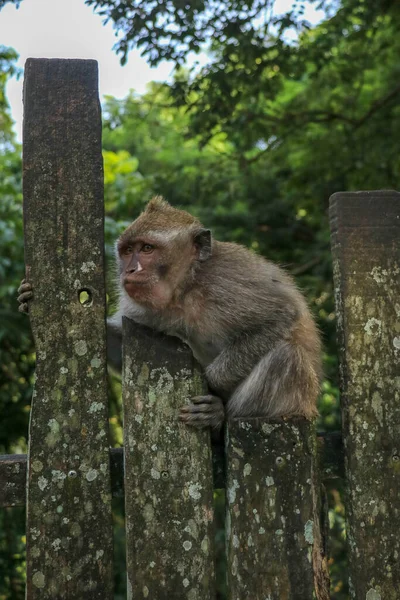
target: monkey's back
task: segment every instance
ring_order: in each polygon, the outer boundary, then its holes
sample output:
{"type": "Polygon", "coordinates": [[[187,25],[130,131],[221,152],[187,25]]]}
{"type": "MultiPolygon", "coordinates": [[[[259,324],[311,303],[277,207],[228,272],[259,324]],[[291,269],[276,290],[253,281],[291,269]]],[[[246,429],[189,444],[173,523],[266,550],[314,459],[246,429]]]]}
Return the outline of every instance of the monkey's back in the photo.
{"type": "Polygon", "coordinates": [[[224,242],[214,242],[212,255],[210,259],[201,265],[196,275],[197,288],[203,290],[206,307],[222,320],[225,327],[231,327],[236,332],[247,328],[268,325],[273,329],[288,329],[301,314],[309,312],[306,303],[290,275],[277,265],[237,244],[224,242]]]}
{"type": "Polygon", "coordinates": [[[296,286],[292,277],[277,265],[237,244],[225,242],[214,242],[212,255],[210,259],[201,265],[197,272],[193,291],[194,303],[194,317],[196,324],[195,343],[198,347],[196,353],[189,333],[188,341],[197,356],[203,354],[211,359],[225,347],[239,338],[248,338],[249,343],[259,345],[257,354],[261,355],[267,353],[281,340],[291,340],[293,344],[303,347],[320,373],[320,342],[318,332],[304,298],[296,286]]]}
{"type": "Polygon", "coordinates": [[[196,341],[211,346],[210,361],[205,371],[210,385],[224,397],[232,397],[227,407],[231,414],[252,414],[256,412],[273,416],[284,414],[296,414],[311,417],[316,414],[315,402],[322,374],[320,337],[305,300],[290,275],[277,265],[236,244],[215,242],[212,256],[199,270],[197,277],[198,286],[204,293],[204,308],[200,317],[202,334],[196,341]]]}

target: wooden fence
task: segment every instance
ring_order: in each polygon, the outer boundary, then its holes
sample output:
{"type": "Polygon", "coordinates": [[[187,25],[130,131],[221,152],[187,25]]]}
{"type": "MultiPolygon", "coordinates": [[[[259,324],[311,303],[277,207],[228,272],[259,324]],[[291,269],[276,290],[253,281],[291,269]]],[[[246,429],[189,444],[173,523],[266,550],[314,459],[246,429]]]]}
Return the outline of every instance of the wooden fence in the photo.
{"type": "Polygon", "coordinates": [[[30,316],[37,350],[36,381],[32,404],[28,455],[0,457],[0,507],[27,505],[27,599],[109,599],[113,597],[111,496],[125,490],[127,549],[128,599],[215,599],[213,488],[226,487],[226,537],[228,600],[326,600],[329,596],[320,489],[323,479],[342,476],[344,459],[348,489],[347,514],[352,598],[371,600],[400,599],[400,244],[400,194],[393,192],[336,193],[331,200],[332,240],[340,340],[344,445],[339,434],[316,437],[313,424],[302,421],[236,420],[227,426],[225,448],[212,447],[208,431],[193,431],[177,422],[178,407],[202,389],[203,379],[188,349],[174,338],[160,336],[129,321],[124,323],[123,360],[124,449],[109,450],[107,413],[101,119],[97,88],[97,66],[94,61],[29,59],[26,66],[24,94],[24,197],[26,266],[36,293],[30,316]]]}

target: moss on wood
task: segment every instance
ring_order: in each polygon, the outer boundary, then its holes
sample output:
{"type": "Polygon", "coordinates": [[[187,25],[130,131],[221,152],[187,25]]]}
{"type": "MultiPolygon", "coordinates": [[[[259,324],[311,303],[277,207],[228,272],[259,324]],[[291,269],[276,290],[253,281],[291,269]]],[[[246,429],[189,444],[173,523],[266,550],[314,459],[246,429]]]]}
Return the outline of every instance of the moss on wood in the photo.
{"type": "Polygon", "coordinates": [[[125,319],[124,324],[124,363],[123,378],[126,522],[127,544],[128,598],[142,598],[203,600],[215,598],[212,457],[209,431],[189,428],[178,421],[180,407],[203,390],[203,379],[189,349],[175,338],[160,335],[125,319]]]}
{"type": "Polygon", "coordinates": [[[106,599],[112,597],[112,535],[107,406],[103,216],[103,173],[101,147],[101,122],[97,86],[97,64],[93,61],[29,59],[26,64],[24,94],[24,146],[23,175],[26,275],[33,285],[34,299],[30,307],[30,316],[37,352],[36,382],[32,401],[28,463],[27,516],[27,599],[106,599]],[[84,289],[90,300],[81,305],[80,295],[84,289]]]}
{"type": "Polygon", "coordinates": [[[400,554],[400,422],[400,281],[400,194],[392,191],[335,194],[331,199],[331,222],[338,330],[341,359],[341,393],[343,416],[343,434],[348,493],[346,505],[350,564],[350,598],[398,600],[400,587],[400,570],[397,565],[400,554]]]}

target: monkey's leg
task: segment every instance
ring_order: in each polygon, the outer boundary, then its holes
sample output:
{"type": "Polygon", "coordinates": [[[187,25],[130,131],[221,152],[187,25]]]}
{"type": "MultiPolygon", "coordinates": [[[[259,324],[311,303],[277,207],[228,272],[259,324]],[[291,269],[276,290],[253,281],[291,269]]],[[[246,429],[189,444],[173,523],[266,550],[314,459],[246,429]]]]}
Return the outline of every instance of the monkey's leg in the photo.
{"type": "Polygon", "coordinates": [[[237,338],[235,342],[226,347],[205,370],[207,381],[210,387],[220,395],[229,398],[226,407],[227,418],[264,416],[272,418],[286,416],[303,416],[311,418],[317,415],[315,403],[319,388],[318,376],[308,352],[299,344],[295,344],[288,340],[282,340],[269,347],[268,332],[261,331],[252,336],[237,338]]]}
{"type": "Polygon", "coordinates": [[[182,407],[180,413],[180,420],[187,425],[200,428],[210,427],[214,429],[219,429],[223,424],[225,416],[225,412],[223,402],[219,397],[211,395],[205,395],[191,398],[191,403],[182,407]]]}
{"type": "Polygon", "coordinates": [[[264,416],[272,418],[288,416],[296,416],[310,418],[317,416],[316,401],[319,389],[319,379],[309,355],[305,349],[288,341],[282,341],[259,361],[245,380],[234,391],[227,405],[227,417],[256,416],[264,416]]]}

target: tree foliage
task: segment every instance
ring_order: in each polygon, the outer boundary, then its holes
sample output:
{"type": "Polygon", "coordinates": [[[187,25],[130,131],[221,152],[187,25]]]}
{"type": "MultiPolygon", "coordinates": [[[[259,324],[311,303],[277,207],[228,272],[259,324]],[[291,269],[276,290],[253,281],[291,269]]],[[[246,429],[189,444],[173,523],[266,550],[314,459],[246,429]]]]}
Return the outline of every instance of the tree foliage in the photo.
{"type": "Polygon", "coordinates": [[[357,128],[385,105],[394,103],[400,92],[396,73],[382,73],[379,87],[369,89],[365,77],[389,56],[399,50],[397,31],[400,23],[400,6],[393,0],[343,0],[339,2],[307,2],[325,8],[327,16],[319,26],[312,28],[304,17],[305,3],[296,1],[289,12],[276,14],[276,3],[272,0],[207,0],[185,2],[180,0],[142,1],[85,0],[107,21],[113,22],[119,37],[116,47],[122,61],[126,60],[130,49],[136,46],[153,66],[166,59],[173,60],[179,68],[190,52],[209,51],[209,62],[202,70],[194,68],[189,76],[179,72],[172,89],[177,103],[186,106],[192,117],[192,126],[195,132],[206,136],[221,130],[240,137],[243,150],[251,150],[259,135],[259,127],[266,135],[266,141],[272,136],[292,133],[310,123],[339,122],[357,128]],[[330,93],[338,81],[341,86],[341,94],[330,93]]]}

